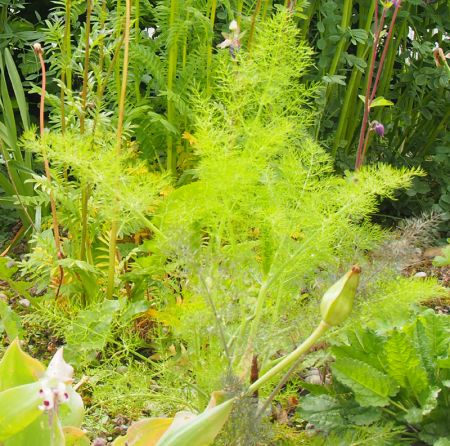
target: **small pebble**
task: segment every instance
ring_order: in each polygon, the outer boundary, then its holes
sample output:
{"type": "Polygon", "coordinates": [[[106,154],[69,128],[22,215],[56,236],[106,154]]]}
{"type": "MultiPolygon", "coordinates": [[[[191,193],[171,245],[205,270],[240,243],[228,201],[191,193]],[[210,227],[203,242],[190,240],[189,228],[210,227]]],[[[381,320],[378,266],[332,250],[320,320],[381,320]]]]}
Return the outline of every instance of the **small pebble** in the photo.
{"type": "Polygon", "coordinates": [[[28,299],[22,298],[24,299],[20,299],[18,303],[22,306],[26,308],[30,307],[31,303],[28,299]]]}
{"type": "Polygon", "coordinates": [[[0,300],[8,301],[8,298],[6,294],[2,293],[0,293],[0,300]]]}
{"type": "Polygon", "coordinates": [[[119,366],[116,368],[116,372],[120,374],[124,374],[127,373],[128,369],[128,367],[124,366],[119,366]]]}
{"type": "Polygon", "coordinates": [[[427,273],[425,272],[418,272],[413,276],[419,278],[423,278],[427,277],[427,273]]]}
{"type": "Polygon", "coordinates": [[[107,444],[107,440],[103,438],[99,437],[93,441],[92,446],[106,446],[107,444]]]}

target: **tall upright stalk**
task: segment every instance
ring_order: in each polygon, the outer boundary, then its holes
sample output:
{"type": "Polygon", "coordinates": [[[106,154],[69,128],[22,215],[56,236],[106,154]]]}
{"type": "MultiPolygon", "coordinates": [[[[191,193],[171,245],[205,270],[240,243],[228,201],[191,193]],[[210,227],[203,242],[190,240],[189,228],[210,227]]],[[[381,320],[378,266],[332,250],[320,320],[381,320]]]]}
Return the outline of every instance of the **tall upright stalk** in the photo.
{"type": "Polygon", "coordinates": [[[212,72],[211,74],[212,62],[212,49],[214,37],[214,29],[216,13],[217,4],[217,0],[211,0],[210,19],[210,26],[211,36],[208,42],[207,55],[207,71],[206,75],[207,79],[206,84],[206,91],[208,95],[211,93],[211,80],[212,72]]]}
{"type": "Polygon", "coordinates": [[[240,28],[241,23],[243,8],[244,4],[244,0],[237,0],[237,15],[236,19],[239,26],[240,28]]]}
{"type": "MultiPolygon", "coordinates": [[[[58,257],[59,258],[63,257],[61,248],[59,228],[57,215],[56,204],[53,192],[51,188],[51,175],[49,163],[45,150],[43,152],[45,174],[50,186],[50,190],[49,194],[52,217],[52,221],[55,245],[58,257]]],[[[46,68],[43,56],[43,50],[40,44],[36,43],[34,46],[34,50],[40,61],[42,76],[42,90],[40,100],[40,113],[39,120],[41,141],[44,137],[45,127],[44,115],[45,109],[46,83],[46,68]]],[[[56,298],[58,297],[63,278],[63,271],[62,266],[59,266],[60,276],[56,294],[56,298]]]]}
{"type": "MultiPolygon", "coordinates": [[[[85,54],[83,76],[82,99],[82,103],[80,119],[80,133],[84,134],[85,130],[86,108],[87,101],[88,79],[90,55],[90,38],[91,26],[92,4],[92,0],[87,0],[87,8],[85,32],[85,54]]],[[[81,233],[80,260],[84,260],[86,256],[88,227],[88,213],[89,191],[90,188],[88,184],[83,184],[81,190],[82,195],[81,200],[82,207],[81,212],[81,224],[82,228],[81,233]]]]}
{"type": "Polygon", "coordinates": [[[381,18],[382,19],[378,20],[378,0],[376,0],[375,15],[375,35],[372,54],[368,76],[364,107],[364,113],[361,127],[355,166],[357,171],[363,164],[371,134],[371,129],[369,126],[369,117],[371,104],[375,97],[378,85],[391,39],[398,12],[399,8],[401,4],[401,0],[396,1],[392,18],[389,27],[388,33],[384,43],[384,46],[375,76],[373,80],[375,63],[377,52],[380,42],[380,37],[383,30],[388,8],[384,5],[381,18]]]}
{"type": "Polygon", "coordinates": [[[70,91],[72,88],[72,81],[71,60],[72,56],[71,43],[71,0],[66,0],[66,5],[64,25],[63,54],[63,61],[64,65],[61,72],[61,78],[62,86],[60,94],[61,112],[61,127],[63,134],[66,128],[65,115],[65,93],[64,86],[65,84],[70,91]]]}
{"type": "Polygon", "coordinates": [[[85,53],[84,62],[83,79],[82,94],[81,99],[82,99],[80,119],[80,131],[82,135],[85,130],[86,107],[87,101],[88,78],[89,70],[90,48],[90,34],[91,26],[92,4],[92,0],[87,0],[86,24],[85,27],[85,53]]]}
{"type": "MultiPolygon", "coordinates": [[[[348,29],[351,25],[353,2],[352,0],[344,0],[342,8],[341,29],[344,34],[339,41],[337,46],[330,66],[327,72],[327,75],[332,76],[336,73],[338,67],[343,53],[345,49],[348,44],[348,39],[345,34],[347,27],[348,29]]],[[[328,101],[333,89],[333,84],[329,84],[327,88],[326,95],[326,103],[328,101]]]]}
{"type": "Polygon", "coordinates": [[[255,31],[257,17],[258,17],[261,7],[262,0],[257,0],[256,6],[252,16],[250,29],[249,36],[247,43],[247,47],[249,51],[251,50],[251,46],[252,44],[255,31]]]}
{"type": "MultiPolygon", "coordinates": [[[[361,71],[355,66],[352,68],[352,73],[347,85],[343,103],[340,114],[337,128],[334,140],[333,152],[333,156],[335,156],[339,147],[340,143],[343,138],[343,134],[346,128],[350,119],[352,109],[351,104],[358,100],[358,89],[362,75],[361,71]]],[[[360,15],[360,28],[364,27],[365,32],[369,32],[372,23],[375,7],[375,2],[371,2],[366,17],[365,24],[362,23],[363,15],[360,15]]],[[[356,57],[366,60],[366,54],[368,51],[367,43],[362,43],[358,45],[356,57]]]]}
{"type": "MultiPolygon", "coordinates": [[[[178,57],[178,44],[177,39],[171,40],[169,42],[168,68],[167,77],[167,118],[170,124],[175,125],[175,105],[172,97],[174,82],[176,77],[178,57]]],[[[177,156],[173,135],[170,132],[167,137],[167,169],[174,177],[176,176],[177,156]]],[[[169,30],[174,29],[175,24],[178,12],[178,0],[171,0],[170,7],[169,30]]]]}
{"type": "Polygon", "coordinates": [[[262,14],[261,14],[263,22],[266,18],[271,5],[271,0],[264,0],[262,8],[262,14]]]}
{"type": "MultiPolygon", "coordinates": [[[[135,44],[138,45],[140,41],[140,32],[141,34],[140,25],[140,0],[135,0],[135,18],[134,16],[135,24],[135,44]]],[[[140,70],[135,69],[135,91],[136,99],[139,101],[141,97],[140,88],[140,75],[139,77],[140,70]]]]}
{"type": "MultiPolygon", "coordinates": [[[[116,155],[119,156],[121,152],[123,128],[125,109],[125,103],[128,77],[129,57],[130,32],[131,24],[131,0],[126,0],[126,12],[124,36],[124,49],[123,66],[121,86],[119,102],[116,149],[116,155]]],[[[117,238],[119,223],[115,218],[111,224],[109,246],[109,260],[108,277],[106,297],[111,300],[114,291],[115,273],[117,238]]]]}

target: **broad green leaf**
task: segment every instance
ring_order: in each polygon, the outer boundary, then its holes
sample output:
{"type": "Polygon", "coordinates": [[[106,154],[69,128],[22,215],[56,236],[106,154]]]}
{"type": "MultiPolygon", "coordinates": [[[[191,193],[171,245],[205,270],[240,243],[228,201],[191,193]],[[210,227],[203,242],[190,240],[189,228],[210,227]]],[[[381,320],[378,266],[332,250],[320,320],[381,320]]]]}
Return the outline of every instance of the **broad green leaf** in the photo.
{"type": "Polygon", "coordinates": [[[25,130],[27,130],[29,126],[29,118],[28,109],[22,84],[20,77],[13,59],[8,49],[5,49],[4,57],[5,63],[7,70],[14,92],[23,124],[25,130]]]}
{"type": "Polygon", "coordinates": [[[155,446],[184,446],[188,445],[207,446],[211,444],[219,433],[226,422],[230,414],[233,407],[234,399],[231,399],[211,409],[205,410],[202,414],[192,417],[192,414],[180,413],[176,415],[172,424],[155,446]]]}
{"type": "Polygon", "coordinates": [[[22,351],[18,340],[16,339],[9,346],[0,362],[0,392],[9,388],[32,383],[37,381],[42,376],[45,371],[44,365],[26,353],[22,351]]]}
{"type": "Polygon", "coordinates": [[[0,334],[3,330],[10,340],[23,337],[23,331],[20,318],[10,307],[7,303],[2,300],[0,302],[0,334]]]}
{"type": "Polygon", "coordinates": [[[437,314],[432,310],[428,310],[423,313],[411,324],[404,328],[405,333],[413,340],[421,360],[423,366],[426,370],[430,381],[436,384],[436,368],[437,358],[445,354],[448,346],[448,331],[450,328],[450,324],[447,316],[437,314]]]}
{"type": "Polygon", "coordinates": [[[349,387],[354,393],[356,401],[363,407],[372,406],[378,406],[382,407],[389,404],[389,397],[394,395],[398,392],[398,387],[395,382],[390,377],[371,366],[361,361],[349,358],[342,358],[337,360],[332,367],[334,375],[341,383],[349,387]]]}
{"type": "Polygon", "coordinates": [[[132,424],[128,430],[125,440],[128,446],[155,446],[157,443],[173,422],[173,418],[154,418],[150,419],[146,419],[132,424]]]}
{"type": "Polygon", "coordinates": [[[0,393],[0,441],[3,441],[23,430],[27,426],[37,419],[43,413],[38,407],[41,402],[41,398],[39,394],[40,382],[28,384],[5,390],[0,393]]]}
{"type": "Polygon", "coordinates": [[[50,419],[48,414],[40,412],[42,413],[39,417],[17,434],[5,441],[4,446],[25,446],[29,445],[64,446],[64,439],[61,428],[61,425],[57,416],[50,419]]]}
{"type": "Polygon", "coordinates": [[[84,431],[78,428],[69,426],[63,428],[63,432],[65,440],[65,446],[90,446],[90,442],[84,431]]]}
{"type": "Polygon", "coordinates": [[[75,319],[69,327],[66,333],[66,339],[67,345],[65,348],[65,355],[69,362],[79,364],[94,359],[97,352],[103,349],[110,336],[111,325],[115,312],[119,309],[120,303],[116,300],[107,300],[95,305],[88,309],[80,311],[75,319]]]}
{"type": "MultiPolygon", "coordinates": [[[[380,97],[374,98],[370,104],[370,108],[387,106],[391,106],[395,104],[391,101],[381,96],[380,97]]],[[[364,95],[358,95],[358,96],[365,104],[365,99],[366,99],[364,95]]]]}
{"type": "Polygon", "coordinates": [[[332,354],[336,359],[341,358],[351,358],[359,360],[368,364],[382,372],[384,372],[384,368],[380,357],[382,356],[383,346],[385,341],[382,336],[377,335],[374,331],[366,329],[366,330],[357,329],[349,332],[348,335],[348,345],[333,346],[331,349],[332,354]]]}
{"type": "Polygon", "coordinates": [[[342,407],[339,401],[334,397],[327,395],[323,395],[315,396],[310,394],[302,398],[298,412],[303,417],[320,429],[327,431],[333,428],[341,426],[344,424],[344,418],[342,417],[341,410],[342,407]]]}
{"type": "Polygon", "coordinates": [[[81,397],[71,386],[67,390],[69,397],[68,401],[61,405],[59,411],[59,417],[61,421],[62,426],[80,427],[82,423],[84,415],[84,405],[81,397]]]}

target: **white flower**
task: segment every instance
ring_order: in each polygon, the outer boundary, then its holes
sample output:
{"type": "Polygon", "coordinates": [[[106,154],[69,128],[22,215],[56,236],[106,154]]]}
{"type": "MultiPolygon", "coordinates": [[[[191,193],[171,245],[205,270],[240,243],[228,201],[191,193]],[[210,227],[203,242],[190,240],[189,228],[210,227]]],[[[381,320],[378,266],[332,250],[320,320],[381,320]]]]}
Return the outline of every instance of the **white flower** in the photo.
{"type": "Polygon", "coordinates": [[[47,369],[45,373],[45,377],[56,380],[65,384],[70,384],[73,380],[73,367],[66,363],[63,357],[63,348],[59,348],[50,362],[47,369]]]}
{"type": "Polygon", "coordinates": [[[154,36],[156,32],[156,29],[153,27],[148,27],[150,28],[146,28],[147,33],[150,39],[152,39],[154,36]]]}
{"type": "Polygon", "coordinates": [[[49,412],[57,410],[58,405],[65,402],[69,399],[68,389],[73,380],[73,368],[63,360],[63,348],[60,348],[55,354],[41,380],[41,387],[38,394],[42,397],[42,403],[39,407],[40,410],[49,412]]]}
{"type": "Polygon", "coordinates": [[[223,49],[229,47],[232,43],[233,41],[231,39],[227,38],[224,41],[217,45],[218,48],[223,49]]]}

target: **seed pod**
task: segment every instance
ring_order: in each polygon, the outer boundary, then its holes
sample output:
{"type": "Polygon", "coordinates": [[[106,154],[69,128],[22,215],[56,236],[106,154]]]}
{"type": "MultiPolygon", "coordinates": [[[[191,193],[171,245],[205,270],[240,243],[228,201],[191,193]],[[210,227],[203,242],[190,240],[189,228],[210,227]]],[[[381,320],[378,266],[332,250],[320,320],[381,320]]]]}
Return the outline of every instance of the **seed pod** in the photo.
{"type": "Polygon", "coordinates": [[[355,265],[337,282],[328,289],[324,295],[320,307],[323,322],[331,326],[338,325],[347,319],[351,312],[359,281],[361,270],[359,266],[355,265]]]}

